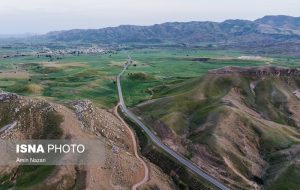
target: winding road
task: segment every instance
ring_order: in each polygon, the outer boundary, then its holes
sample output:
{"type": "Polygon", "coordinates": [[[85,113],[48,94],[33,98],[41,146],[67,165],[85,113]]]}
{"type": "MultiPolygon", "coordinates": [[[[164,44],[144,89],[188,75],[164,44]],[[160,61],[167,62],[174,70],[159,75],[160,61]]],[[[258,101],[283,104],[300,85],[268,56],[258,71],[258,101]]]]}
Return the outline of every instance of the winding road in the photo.
{"type": "Polygon", "coordinates": [[[134,132],[133,134],[132,130],[127,124],[121,117],[118,113],[118,108],[120,105],[118,104],[114,109],[114,113],[117,118],[122,122],[127,129],[130,134],[133,144],[133,149],[135,156],[142,164],[144,168],[144,178],[139,182],[133,185],[131,189],[134,190],[136,190],[145,183],[149,180],[149,169],[145,161],[139,156],[138,152],[138,148],[137,141],[136,143],[134,132]]]}
{"type": "Polygon", "coordinates": [[[210,183],[216,187],[222,190],[227,190],[231,189],[227,187],[223,184],[208,174],[206,173],[194,164],[189,160],[180,155],[164,144],[137,118],[127,107],[124,101],[122,92],[121,83],[121,77],[131,64],[133,62],[129,54],[128,57],[127,64],[125,64],[123,69],[117,77],[117,84],[119,100],[119,103],[124,113],[140,127],[142,128],[147,135],[155,144],[166,152],[174,158],[183,165],[199,176],[203,178],[210,183]]]}

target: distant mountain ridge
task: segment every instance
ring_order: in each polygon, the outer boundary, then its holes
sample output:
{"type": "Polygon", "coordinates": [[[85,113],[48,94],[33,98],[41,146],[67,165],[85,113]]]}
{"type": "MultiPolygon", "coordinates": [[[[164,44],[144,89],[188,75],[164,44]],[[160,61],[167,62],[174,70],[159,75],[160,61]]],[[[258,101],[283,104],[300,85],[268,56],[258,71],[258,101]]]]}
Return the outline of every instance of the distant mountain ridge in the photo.
{"type": "Polygon", "coordinates": [[[122,25],[117,27],[111,27],[99,29],[90,29],[84,30],[78,29],[74,30],[50,32],[45,35],[39,36],[38,38],[51,41],[76,42],[99,43],[109,44],[130,43],[184,43],[191,44],[210,43],[227,44],[250,45],[248,46],[259,45],[257,46],[279,43],[300,42],[300,17],[278,16],[266,16],[255,21],[243,20],[227,20],[223,22],[200,22],[196,21],[190,22],[171,22],[149,26],[122,25]]]}
{"type": "Polygon", "coordinates": [[[30,33],[22,33],[20,34],[0,34],[0,39],[15,38],[24,38],[31,37],[36,35],[38,34],[30,33]]]}
{"type": "Polygon", "coordinates": [[[292,17],[283,15],[280,15],[276,16],[266,16],[260,19],[255,20],[256,23],[262,24],[269,25],[273,27],[280,28],[296,30],[300,30],[300,17],[292,17]]]}

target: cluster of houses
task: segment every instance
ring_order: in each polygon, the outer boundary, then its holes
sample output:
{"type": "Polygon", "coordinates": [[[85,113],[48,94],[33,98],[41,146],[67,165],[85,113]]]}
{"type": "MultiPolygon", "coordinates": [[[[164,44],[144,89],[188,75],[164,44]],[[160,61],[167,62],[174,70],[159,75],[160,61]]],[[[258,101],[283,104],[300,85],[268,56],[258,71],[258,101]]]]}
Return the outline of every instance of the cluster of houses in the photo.
{"type": "Polygon", "coordinates": [[[65,55],[77,55],[75,56],[84,55],[89,55],[110,54],[115,54],[116,52],[117,51],[108,50],[104,48],[97,46],[92,46],[90,47],[83,47],[71,48],[67,48],[51,49],[47,47],[38,48],[37,50],[20,52],[21,51],[12,51],[8,53],[0,55],[0,59],[4,59],[16,57],[31,56],[35,56],[39,57],[43,56],[51,58],[49,59],[56,57],[56,58],[60,58],[65,55]]]}

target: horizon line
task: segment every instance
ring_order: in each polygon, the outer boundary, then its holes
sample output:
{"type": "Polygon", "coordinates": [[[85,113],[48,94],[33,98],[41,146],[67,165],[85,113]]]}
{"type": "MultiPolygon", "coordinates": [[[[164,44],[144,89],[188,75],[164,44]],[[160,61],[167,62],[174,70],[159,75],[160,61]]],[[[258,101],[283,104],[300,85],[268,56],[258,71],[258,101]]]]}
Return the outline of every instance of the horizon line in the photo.
{"type": "Polygon", "coordinates": [[[122,26],[136,26],[145,27],[159,25],[169,23],[181,23],[200,22],[207,22],[220,23],[232,20],[238,20],[251,21],[253,22],[259,19],[270,16],[283,16],[287,17],[300,18],[300,16],[295,16],[281,14],[267,15],[254,19],[248,19],[230,18],[220,21],[204,20],[200,20],[180,21],[168,21],[157,23],[141,25],[142,24],[120,24],[112,26],[106,26],[98,28],[80,28],[60,29],[56,29],[50,30],[46,32],[36,33],[37,32],[32,32],[12,33],[1,33],[0,31],[0,39],[3,38],[20,38],[26,36],[30,36],[45,35],[52,32],[62,32],[74,30],[98,30],[108,28],[116,28],[122,26]]]}

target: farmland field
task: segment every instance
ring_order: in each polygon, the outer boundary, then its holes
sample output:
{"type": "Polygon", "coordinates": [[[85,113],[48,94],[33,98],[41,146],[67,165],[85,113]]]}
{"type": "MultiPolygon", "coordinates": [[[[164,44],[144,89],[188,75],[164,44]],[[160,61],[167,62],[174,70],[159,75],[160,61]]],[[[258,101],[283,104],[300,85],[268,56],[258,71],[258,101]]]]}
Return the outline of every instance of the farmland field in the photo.
{"type": "Polygon", "coordinates": [[[140,50],[124,50],[111,53],[96,55],[66,55],[50,61],[48,57],[38,56],[29,56],[9,58],[0,60],[0,88],[5,91],[14,92],[25,95],[40,96],[50,98],[59,101],[81,99],[90,99],[100,106],[109,108],[116,104],[117,100],[117,95],[115,81],[115,77],[120,71],[127,58],[127,54],[130,54],[134,61],[122,81],[125,98],[128,105],[132,106],[149,99],[153,97],[158,98],[162,94],[156,93],[159,88],[164,88],[166,85],[181,82],[187,79],[201,76],[209,70],[229,66],[287,65],[292,67],[300,65],[300,59],[289,57],[288,58],[282,57],[254,59],[241,59],[240,56],[245,55],[245,52],[205,50],[160,49],[142,49],[140,50]],[[156,89],[155,93],[152,89],[156,89]]]}

